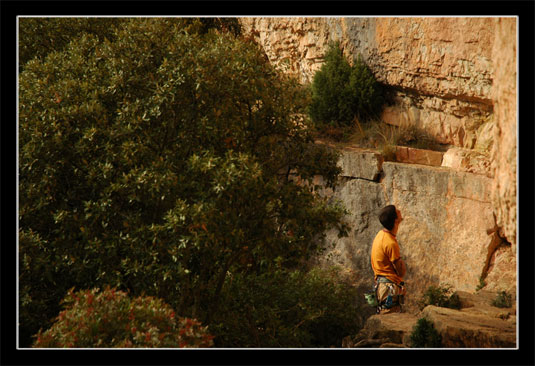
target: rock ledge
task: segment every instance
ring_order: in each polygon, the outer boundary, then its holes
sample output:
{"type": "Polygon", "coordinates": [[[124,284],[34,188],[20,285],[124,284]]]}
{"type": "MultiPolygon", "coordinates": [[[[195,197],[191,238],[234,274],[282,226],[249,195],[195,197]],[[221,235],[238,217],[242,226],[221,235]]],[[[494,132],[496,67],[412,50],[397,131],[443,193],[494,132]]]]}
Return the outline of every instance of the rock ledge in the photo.
{"type": "Polygon", "coordinates": [[[459,291],[458,293],[463,307],[458,310],[429,305],[420,312],[415,314],[407,313],[399,313],[379,315],[373,315],[367,320],[363,329],[355,337],[346,337],[341,346],[345,348],[411,348],[410,336],[416,323],[419,318],[425,317],[433,322],[435,327],[442,337],[442,347],[447,348],[516,348],[516,303],[510,308],[498,308],[490,305],[496,293],[485,291],[471,293],[459,291]]]}

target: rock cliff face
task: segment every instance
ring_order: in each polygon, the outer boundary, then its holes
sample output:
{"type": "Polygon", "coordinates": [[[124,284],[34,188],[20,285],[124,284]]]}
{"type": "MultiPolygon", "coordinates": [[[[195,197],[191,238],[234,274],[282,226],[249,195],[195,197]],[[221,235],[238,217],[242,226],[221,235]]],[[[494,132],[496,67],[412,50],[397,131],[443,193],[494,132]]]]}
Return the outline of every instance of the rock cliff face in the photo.
{"type": "Polygon", "coordinates": [[[512,245],[512,252],[516,254],[516,245],[517,207],[516,203],[517,193],[517,99],[517,72],[516,57],[517,53],[516,44],[517,35],[516,28],[516,21],[510,18],[504,19],[495,19],[496,27],[496,35],[493,47],[494,71],[494,79],[491,93],[494,106],[494,120],[493,139],[497,142],[491,152],[492,171],[494,172],[492,199],[497,219],[498,226],[503,229],[503,235],[512,245]]]}
{"type": "Polygon", "coordinates": [[[344,148],[339,162],[342,169],[339,187],[329,195],[332,199],[341,201],[350,213],[346,218],[352,229],[348,237],[339,239],[334,231],[327,234],[328,241],[333,244],[319,261],[323,265],[334,264],[354,270],[356,284],[363,289],[369,289],[372,285],[373,273],[370,266],[369,255],[374,237],[382,227],[377,217],[381,208],[392,203],[400,209],[404,218],[397,236],[408,270],[406,278],[408,290],[411,295],[407,297],[407,310],[417,311],[417,300],[430,285],[448,284],[457,290],[474,292],[483,278],[487,283],[486,289],[516,293],[516,262],[511,260],[511,247],[498,236],[491,199],[492,179],[483,175],[457,171],[451,168],[392,162],[385,162],[380,153],[353,148],[344,148]]]}
{"type": "Polygon", "coordinates": [[[393,96],[391,105],[385,108],[382,119],[393,125],[417,125],[451,148],[442,158],[442,166],[435,166],[384,162],[379,153],[345,150],[340,161],[344,171],[340,186],[332,198],[342,200],[351,213],[348,218],[353,229],[349,237],[341,240],[329,234],[334,246],[322,260],[326,263],[337,263],[354,270],[360,285],[369,287],[371,275],[369,255],[372,240],[381,227],[377,217],[378,210],[388,204],[396,204],[405,215],[398,236],[409,269],[407,281],[413,294],[421,293],[428,285],[447,282],[458,290],[474,291],[482,279],[486,280],[488,290],[506,290],[516,294],[516,43],[516,18],[323,18],[241,18],[244,32],[253,35],[262,46],[271,61],[298,76],[303,83],[310,82],[315,72],[321,67],[323,54],[330,40],[339,40],[346,55],[352,57],[360,53],[378,80],[388,88],[393,96]]]}
{"type": "Polygon", "coordinates": [[[493,110],[491,87],[493,83],[493,47],[497,25],[494,18],[319,18],[243,18],[242,23],[246,32],[253,34],[264,48],[270,60],[279,65],[285,65],[287,71],[295,74],[304,82],[311,81],[315,72],[322,66],[322,58],[329,41],[339,40],[345,53],[351,59],[360,53],[380,82],[391,87],[394,104],[384,110],[383,120],[394,125],[411,124],[421,127],[434,134],[438,141],[466,148],[475,148],[479,139],[487,143],[492,135],[487,125],[493,110]]]}

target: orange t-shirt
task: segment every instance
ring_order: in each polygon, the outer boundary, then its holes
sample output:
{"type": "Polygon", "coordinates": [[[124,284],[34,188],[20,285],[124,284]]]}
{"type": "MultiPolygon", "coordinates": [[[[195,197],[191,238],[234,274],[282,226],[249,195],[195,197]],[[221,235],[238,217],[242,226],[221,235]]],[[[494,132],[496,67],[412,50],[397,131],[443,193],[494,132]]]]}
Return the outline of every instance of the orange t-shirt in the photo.
{"type": "Polygon", "coordinates": [[[394,262],[401,257],[399,245],[394,235],[386,230],[381,230],[376,236],[372,244],[371,257],[371,265],[375,275],[375,278],[380,275],[385,277],[398,284],[404,279],[397,275],[393,265],[394,262]]]}

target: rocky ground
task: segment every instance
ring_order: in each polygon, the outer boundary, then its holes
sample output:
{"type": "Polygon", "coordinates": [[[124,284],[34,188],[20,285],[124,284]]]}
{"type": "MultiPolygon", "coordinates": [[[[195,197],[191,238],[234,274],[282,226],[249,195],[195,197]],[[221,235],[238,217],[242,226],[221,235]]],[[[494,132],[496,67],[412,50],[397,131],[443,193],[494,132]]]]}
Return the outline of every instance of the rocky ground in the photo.
{"type": "Polygon", "coordinates": [[[516,348],[516,304],[509,308],[499,308],[491,305],[498,293],[482,290],[474,293],[458,291],[462,306],[460,310],[446,308],[429,305],[419,312],[413,313],[399,313],[380,315],[374,315],[368,318],[364,327],[356,336],[344,338],[342,348],[411,348],[410,336],[418,319],[424,317],[432,321],[442,338],[442,347],[447,348],[516,348]]]}

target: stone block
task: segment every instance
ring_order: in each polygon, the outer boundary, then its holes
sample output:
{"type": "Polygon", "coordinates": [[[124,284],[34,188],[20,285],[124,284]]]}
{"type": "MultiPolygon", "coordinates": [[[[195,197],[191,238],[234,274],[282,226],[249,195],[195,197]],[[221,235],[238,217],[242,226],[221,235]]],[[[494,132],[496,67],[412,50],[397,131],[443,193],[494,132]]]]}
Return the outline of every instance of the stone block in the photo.
{"type": "Polygon", "coordinates": [[[367,319],[363,329],[361,330],[361,334],[366,336],[367,339],[381,339],[383,344],[394,344],[403,345],[407,347],[410,346],[410,335],[417,321],[417,317],[415,315],[407,313],[390,313],[392,314],[374,315],[367,319]]]}
{"type": "Polygon", "coordinates": [[[349,149],[345,149],[340,152],[342,153],[338,162],[338,166],[342,168],[341,176],[355,178],[367,179],[368,180],[377,181],[381,172],[384,159],[381,154],[349,149]]]}
{"type": "Polygon", "coordinates": [[[421,316],[428,318],[434,325],[435,329],[441,334],[443,347],[448,348],[516,348],[516,327],[515,323],[495,316],[489,316],[482,313],[478,313],[476,308],[457,310],[429,305],[422,311],[421,316]]]}
{"type": "Polygon", "coordinates": [[[397,146],[395,154],[396,156],[396,161],[399,162],[414,164],[419,164],[433,166],[442,166],[443,153],[438,151],[427,150],[401,146],[397,146]]]}

